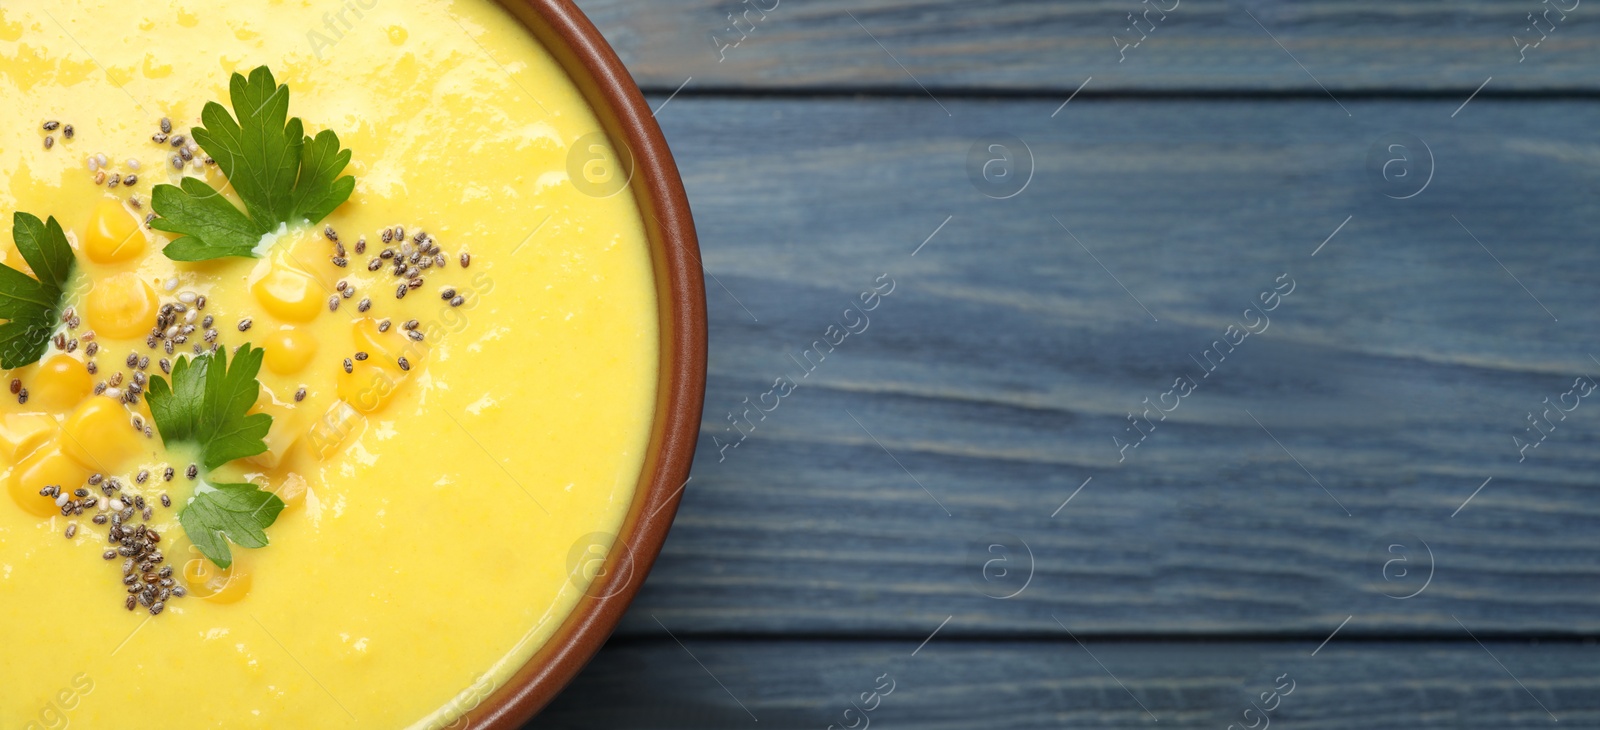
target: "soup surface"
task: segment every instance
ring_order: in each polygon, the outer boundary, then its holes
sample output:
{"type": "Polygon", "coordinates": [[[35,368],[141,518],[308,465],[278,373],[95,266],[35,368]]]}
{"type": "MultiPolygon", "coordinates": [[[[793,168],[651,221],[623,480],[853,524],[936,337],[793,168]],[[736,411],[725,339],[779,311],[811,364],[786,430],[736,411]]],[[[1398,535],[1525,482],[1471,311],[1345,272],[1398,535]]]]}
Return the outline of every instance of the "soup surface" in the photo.
{"type": "Polygon", "coordinates": [[[121,727],[398,728],[446,725],[503,681],[553,633],[590,584],[593,556],[607,549],[631,502],[646,446],[655,399],[658,335],[651,263],[636,201],[590,152],[600,125],[573,83],[518,22],[488,0],[75,1],[0,4],[0,264],[29,272],[12,240],[14,211],[58,219],[76,255],[65,298],[78,321],[39,363],[0,373],[23,387],[0,400],[0,728],[121,727]],[[228,104],[230,76],[265,65],[290,90],[289,114],[304,120],[307,135],[331,129],[353,154],[354,195],[322,222],[296,224],[263,241],[259,257],[173,262],[161,250],[179,236],[146,227],[153,186],[195,176],[226,192],[228,179],[186,140],[209,100],[228,104]],[[128,404],[127,389],[165,376],[164,365],[215,341],[228,354],[247,343],[265,350],[256,410],[274,417],[265,452],[189,478],[196,450],[151,432],[148,396],[128,404]],[[287,504],[258,550],[232,545],[232,567],[221,570],[188,542],[178,517],[204,480],[255,483],[287,504]],[[160,613],[125,604],[123,557],[104,558],[108,527],[90,519],[122,505],[145,510],[184,596],[169,599],[160,613]],[[70,493],[96,475],[119,480],[118,506],[95,490],[99,505],[68,516],[40,488],[57,483],[70,493]],[[398,276],[380,255],[438,248],[435,267],[398,276]],[[173,327],[149,344],[159,306],[171,304],[173,327]],[[412,277],[427,281],[397,298],[412,277]]]}

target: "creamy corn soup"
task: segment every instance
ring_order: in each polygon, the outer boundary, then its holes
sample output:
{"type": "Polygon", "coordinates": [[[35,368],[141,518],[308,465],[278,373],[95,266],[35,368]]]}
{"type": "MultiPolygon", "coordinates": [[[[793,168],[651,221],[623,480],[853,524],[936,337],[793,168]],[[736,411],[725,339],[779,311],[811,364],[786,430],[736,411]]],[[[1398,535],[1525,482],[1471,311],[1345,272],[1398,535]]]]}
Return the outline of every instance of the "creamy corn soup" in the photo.
{"type": "Polygon", "coordinates": [[[38,278],[14,242],[14,212],[58,220],[74,257],[43,357],[0,377],[0,634],[0,728],[114,727],[380,728],[446,726],[516,670],[556,629],[594,578],[577,556],[605,549],[628,509],[642,464],[655,397],[658,337],[651,265],[637,205],[597,161],[570,179],[569,152],[600,129],[594,114],[554,60],[507,13],[487,0],[329,1],[77,0],[0,5],[0,263],[38,278]],[[309,136],[331,129],[350,153],[355,192],[322,221],[296,220],[262,236],[250,255],[175,262],[163,250],[180,236],[151,219],[153,187],[201,179],[239,209],[241,192],[194,134],[207,101],[230,107],[230,77],[268,66],[309,136]],[[171,384],[178,361],[216,350],[238,367],[245,343],[260,349],[259,395],[249,412],[272,416],[264,451],[209,467],[197,442],[171,439],[150,409],[156,380],[171,384]],[[234,543],[225,569],[190,540],[180,516],[216,483],[251,484],[283,502],[261,548],[234,543]]]}

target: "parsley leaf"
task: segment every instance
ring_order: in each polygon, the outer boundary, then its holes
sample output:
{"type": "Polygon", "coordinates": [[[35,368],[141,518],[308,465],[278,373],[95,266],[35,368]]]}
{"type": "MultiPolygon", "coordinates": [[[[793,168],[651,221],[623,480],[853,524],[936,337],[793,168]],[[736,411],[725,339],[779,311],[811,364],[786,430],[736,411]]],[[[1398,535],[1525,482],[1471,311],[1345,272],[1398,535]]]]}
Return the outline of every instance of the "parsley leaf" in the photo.
{"type": "Polygon", "coordinates": [[[171,260],[194,261],[229,256],[251,257],[263,233],[254,222],[206,183],[196,178],[183,178],[181,188],[169,185],[157,185],[152,192],[152,206],[166,216],[151,222],[152,227],[182,235],[162,250],[171,260]]]}
{"type": "Polygon", "coordinates": [[[192,543],[209,559],[221,568],[230,568],[232,559],[229,541],[247,548],[262,548],[270,543],[264,529],[273,524],[286,505],[280,498],[251,484],[214,484],[202,483],[192,499],[179,515],[179,520],[192,543]]]}
{"type": "MultiPolygon", "coordinates": [[[[231,369],[225,350],[194,357],[180,357],[173,367],[170,382],[160,376],[150,379],[147,400],[154,420],[166,445],[185,442],[199,444],[207,471],[233,460],[267,451],[265,440],[273,419],[265,413],[247,414],[259,396],[260,384],[256,379],[265,351],[246,344],[237,349],[231,369]]],[[[259,548],[269,544],[264,531],[286,506],[281,499],[250,484],[213,484],[203,481],[191,500],[178,517],[191,541],[213,562],[224,569],[232,565],[228,540],[244,547],[259,548]]]]}
{"type": "Polygon", "coordinates": [[[157,185],[152,192],[152,207],[161,216],[150,224],[155,229],[183,235],[163,250],[172,260],[195,261],[231,256],[250,257],[261,237],[283,224],[297,224],[304,219],[316,224],[351,197],[356,182],[352,176],[339,176],[351,161],[351,150],[341,149],[337,134],[327,129],[312,137],[305,135],[301,119],[288,117],[289,93],[287,85],[279,85],[267,67],[261,66],[246,77],[235,72],[230,81],[230,93],[234,116],[216,102],[207,103],[201,115],[205,126],[192,129],[193,139],[214,159],[247,209],[241,212],[217,190],[198,178],[184,178],[181,187],[157,185]]]}
{"type": "Polygon", "coordinates": [[[271,416],[263,413],[247,414],[259,395],[260,384],[256,379],[265,351],[245,344],[236,351],[233,366],[229,368],[226,351],[210,353],[193,358],[180,357],[173,368],[171,381],[158,376],[150,379],[147,397],[153,418],[166,445],[189,441],[201,446],[204,465],[208,471],[232,460],[262,453],[268,449],[264,439],[271,427],[271,416]]]}
{"type": "Polygon", "coordinates": [[[64,289],[76,259],[60,224],[52,217],[45,222],[30,214],[15,212],[13,238],[20,253],[37,278],[32,278],[11,267],[0,265],[0,317],[9,320],[0,326],[0,368],[13,369],[36,362],[44,355],[64,303],[64,289]]]}

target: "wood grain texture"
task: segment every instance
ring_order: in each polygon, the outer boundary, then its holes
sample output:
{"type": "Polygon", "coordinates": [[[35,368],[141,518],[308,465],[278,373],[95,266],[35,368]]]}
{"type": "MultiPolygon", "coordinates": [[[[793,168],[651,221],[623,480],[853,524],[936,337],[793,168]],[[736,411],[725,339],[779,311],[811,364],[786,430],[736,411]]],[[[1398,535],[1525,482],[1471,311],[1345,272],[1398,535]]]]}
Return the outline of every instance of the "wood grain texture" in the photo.
{"type": "Polygon", "coordinates": [[[927,99],[725,101],[677,98],[659,116],[686,176],[710,274],[711,374],[700,455],[672,535],[621,634],[656,634],[658,619],[683,634],[914,636],[952,615],[948,636],[1035,635],[1056,630],[1055,614],[1083,635],[1321,637],[1350,615],[1350,637],[1461,636],[1454,615],[1485,634],[1593,635],[1600,630],[1600,510],[1594,502],[1600,405],[1583,400],[1521,464],[1513,438],[1537,438],[1524,417],[1569,390],[1575,377],[1600,375],[1600,252],[1593,245],[1600,146],[1592,102],[1475,101],[1452,119],[1450,102],[1385,100],[1347,103],[1351,117],[1326,98],[1276,102],[1079,100],[1052,120],[1052,104],[1021,100],[948,102],[950,117],[927,99]],[[969,180],[967,159],[976,139],[1003,130],[1027,142],[1036,165],[1030,185],[1010,200],[984,198],[969,180]],[[1386,198],[1366,174],[1368,152],[1382,135],[1400,130],[1426,142],[1436,166],[1427,189],[1407,200],[1386,198]],[[797,362],[845,308],[883,272],[897,282],[861,334],[851,335],[805,378],[797,362]],[[1205,378],[1196,361],[1282,273],[1296,281],[1264,332],[1247,338],[1205,378]],[[1113,438],[1138,439],[1128,419],[1186,375],[1196,389],[1121,463],[1113,438]],[[782,375],[800,384],[734,449],[739,433],[724,417],[760,399],[782,375]],[[1433,579],[1416,598],[1396,599],[1418,587],[1431,551],[1433,579]]]}
{"type": "Polygon", "coordinates": [[[683,171],[699,225],[710,293],[711,368],[701,450],[672,537],[618,635],[536,727],[861,727],[850,703],[887,673],[898,687],[869,718],[885,727],[1261,726],[1250,711],[1286,672],[1297,684],[1269,719],[1298,728],[1599,726],[1600,549],[1594,545],[1600,404],[1574,403],[1576,378],[1600,376],[1600,257],[1594,245],[1600,138],[1592,124],[1600,29],[1580,6],[1524,54],[1533,2],[1181,2],[1133,48],[1127,15],[1150,7],[1133,2],[763,1],[742,33],[728,30],[733,1],[581,2],[648,90],[683,171]],[[1264,329],[1229,347],[1229,326],[1260,328],[1244,310],[1288,275],[1295,283],[1264,329]],[[1003,200],[979,174],[997,142],[1026,188],[1003,200]],[[1194,383],[1175,411],[1130,423],[1183,377],[1194,383]],[[843,312],[883,275],[896,287],[867,313],[843,312]]]}
{"type": "Polygon", "coordinates": [[[1600,657],[1591,646],[1489,642],[1485,648],[1473,643],[1340,644],[1338,638],[1312,656],[1317,643],[1145,643],[1085,642],[1088,651],[1063,635],[1062,640],[1031,643],[942,643],[938,637],[911,657],[917,642],[740,642],[687,639],[683,648],[670,639],[610,646],[533,727],[569,730],[600,728],[782,728],[867,727],[855,705],[871,706],[877,685],[891,689],[864,718],[874,727],[966,728],[1263,727],[1262,710],[1272,726],[1315,729],[1574,727],[1600,726],[1600,657]],[[1277,685],[1289,690],[1272,701],[1277,685]]]}
{"type": "Polygon", "coordinates": [[[642,86],[670,92],[692,76],[690,88],[783,89],[962,90],[980,93],[1067,93],[1092,76],[1085,93],[1114,91],[1239,92],[1262,91],[1302,93],[1384,91],[1445,92],[1463,97],[1493,75],[1486,92],[1594,92],[1597,87],[1593,69],[1600,56],[1600,26],[1587,16],[1598,11],[1572,0],[1553,5],[1532,1],[1500,1],[1383,3],[1364,0],[1225,2],[1157,0],[1017,0],[993,4],[950,0],[810,0],[656,0],[647,4],[625,0],[583,0],[580,4],[616,48],[642,86]],[[1142,30],[1132,30],[1131,13],[1142,30]]]}

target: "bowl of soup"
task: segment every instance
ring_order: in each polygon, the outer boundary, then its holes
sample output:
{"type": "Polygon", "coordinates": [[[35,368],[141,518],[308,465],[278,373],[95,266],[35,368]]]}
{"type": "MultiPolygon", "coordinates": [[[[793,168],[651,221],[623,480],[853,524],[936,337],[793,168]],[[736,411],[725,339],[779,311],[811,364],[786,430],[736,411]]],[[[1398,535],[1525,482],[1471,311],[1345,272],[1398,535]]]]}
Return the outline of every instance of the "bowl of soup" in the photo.
{"type": "Polygon", "coordinates": [[[566,0],[357,0],[337,6],[290,0],[230,2],[87,0],[58,8],[0,5],[0,242],[0,382],[0,688],[0,727],[517,727],[549,702],[601,647],[646,577],[673,519],[697,440],[705,377],[705,302],[692,219],[677,168],[640,92],[599,32],[566,0]]]}

